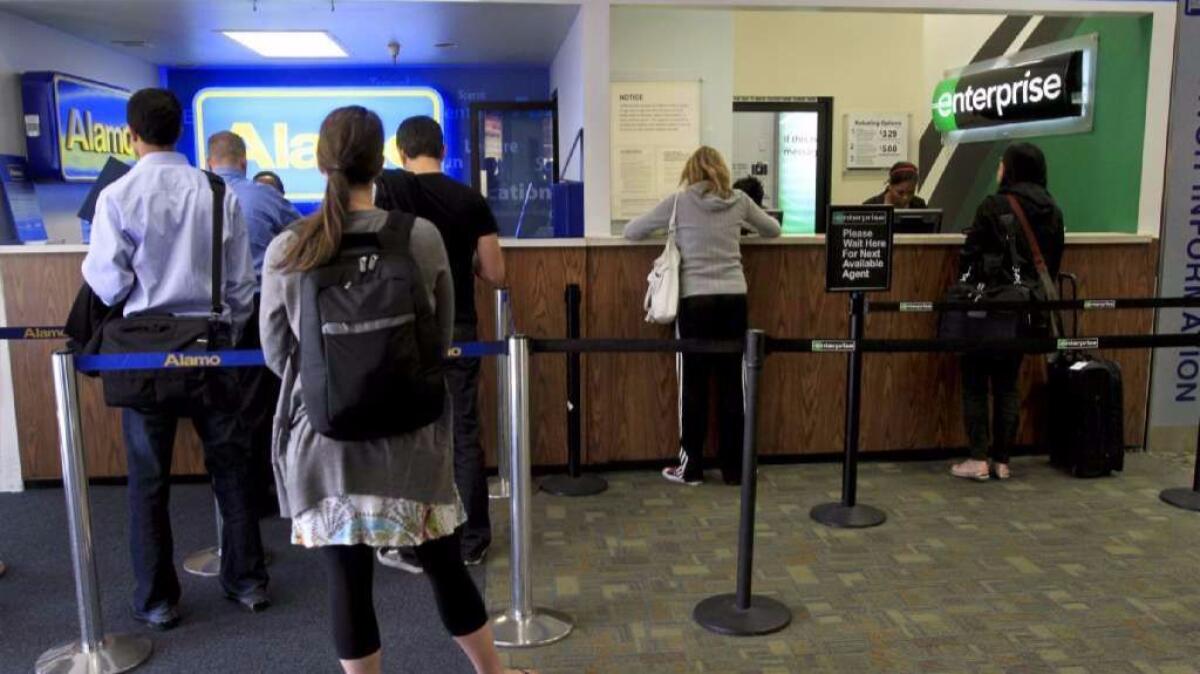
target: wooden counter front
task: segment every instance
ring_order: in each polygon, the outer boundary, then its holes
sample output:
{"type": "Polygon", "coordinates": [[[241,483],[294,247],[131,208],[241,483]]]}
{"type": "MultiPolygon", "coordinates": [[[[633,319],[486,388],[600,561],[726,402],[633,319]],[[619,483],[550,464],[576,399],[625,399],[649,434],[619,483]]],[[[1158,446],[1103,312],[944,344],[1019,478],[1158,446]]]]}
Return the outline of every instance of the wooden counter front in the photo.
{"type": "MultiPolygon", "coordinates": [[[[506,248],[517,330],[532,336],[561,337],[565,332],[564,286],[577,282],[583,289],[583,335],[598,338],[671,337],[670,328],[645,324],[641,307],[647,271],[659,251],[658,246],[584,246],[506,248]]],[[[582,357],[584,460],[589,464],[670,458],[678,452],[677,396],[674,357],[661,354],[595,354],[582,357]]],[[[869,354],[865,357],[861,447],[866,451],[964,447],[957,358],[948,354],[869,354]]],[[[846,361],[845,354],[777,354],[765,361],[759,448],[763,454],[817,454],[841,451],[846,361]]],[[[751,325],[776,336],[842,338],[847,334],[848,296],[824,293],[824,249],[819,245],[747,245],[743,249],[750,291],[751,325]]],[[[12,342],[11,349],[24,479],[57,478],[59,471],[49,356],[56,342],[12,342]]],[[[80,253],[1,257],[9,326],[61,323],[78,286],[80,253]]],[[[1151,296],[1155,289],[1157,242],[1075,243],[1068,246],[1063,268],[1081,276],[1080,296],[1097,298],[1151,296]]],[[[535,465],[566,463],[565,355],[534,355],[531,365],[531,422],[535,465]]],[[[870,296],[877,300],[936,300],[954,277],[957,246],[932,243],[895,247],[893,291],[870,296]]],[[[89,468],[93,475],[123,475],[124,457],[118,414],[104,409],[97,381],[86,380],[81,390],[89,468]]],[[[1126,441],[1133,446],[1143,444],[1151,355],[1145,350],[1105,353],[1122,365],[1125,385],[1126,441]]],[[[1028,357],[1022,377],[1024,396],[1020,442],[1035,442],[1046,406],[1040,385],[1045,371],[1040,358],[1028,357]]],[[[1141,334],[1152,331],[1151,311],[1085,312],[1081,326],[1084,335],[1141,334]]],[[[871,338],[933,338],[936,318],[920,314],[869,315],[866,331],[871,338]]],[[[495,362],[485,358],[481,382],[481,433],[490,458],[495,436],[495,362]]],[[[196,474],[204,469],[194,434],[188,427],[177,448],[175,471],[196,474]]],[[[480,339],[493,339],[491,292],[479,289],[480,339]]]]}

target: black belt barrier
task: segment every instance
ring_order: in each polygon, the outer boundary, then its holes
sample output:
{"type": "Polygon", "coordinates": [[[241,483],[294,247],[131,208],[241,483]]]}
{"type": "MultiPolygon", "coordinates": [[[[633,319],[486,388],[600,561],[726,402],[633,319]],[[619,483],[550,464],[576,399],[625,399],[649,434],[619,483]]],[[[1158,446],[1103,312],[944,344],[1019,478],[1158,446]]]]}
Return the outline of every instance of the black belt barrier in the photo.
{"type": "Polygon", "coordinates": [[[947,311],[981,311],[985,310],[1008,311],[1107,310],[1182,308],[1200,308],[1200,297],[1169,297],[1167,298],[1135,298],[1058,300],[1052,301],[1002,302],[900,301],[873,301],[868,303],[867,311],[871,313],[923,313],[947,311]]]}

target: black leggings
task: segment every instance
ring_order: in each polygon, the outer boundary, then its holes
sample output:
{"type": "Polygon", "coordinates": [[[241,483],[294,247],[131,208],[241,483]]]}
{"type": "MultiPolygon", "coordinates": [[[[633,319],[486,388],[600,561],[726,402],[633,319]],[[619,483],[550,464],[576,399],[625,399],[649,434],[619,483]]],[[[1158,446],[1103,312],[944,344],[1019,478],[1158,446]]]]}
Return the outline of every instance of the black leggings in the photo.
{"type": "MultiPolygon", "coordinates": [[[[343,660],[361,659],[381,649],[380,636],[373,603],[373,579],[375,564],[375,548],[360,544],[352,546],[329,546],[321,548],[328,579],[331,623],[338,657],[343,660]]],[[[414,549],[432,586],[439,613],[446,629],[455,637],[468,635],[482,628],[488,621],[482,597],[468,573],[461,557],[459,535],[455,535],[434,539],[414,549]]]]}

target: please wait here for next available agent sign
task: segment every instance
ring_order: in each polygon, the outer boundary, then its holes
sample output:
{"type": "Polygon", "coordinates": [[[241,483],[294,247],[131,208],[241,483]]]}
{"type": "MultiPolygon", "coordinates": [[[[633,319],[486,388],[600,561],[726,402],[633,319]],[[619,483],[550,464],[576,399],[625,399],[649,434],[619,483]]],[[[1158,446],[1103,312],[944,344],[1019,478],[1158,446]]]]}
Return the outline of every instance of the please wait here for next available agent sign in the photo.
{"type": "Polygon", "coordinates": [[[830,206],[826,237],[826,290],[830,292],[885,291],[890,289],[893,230],[893,209],[889,206],[830,206]]]}

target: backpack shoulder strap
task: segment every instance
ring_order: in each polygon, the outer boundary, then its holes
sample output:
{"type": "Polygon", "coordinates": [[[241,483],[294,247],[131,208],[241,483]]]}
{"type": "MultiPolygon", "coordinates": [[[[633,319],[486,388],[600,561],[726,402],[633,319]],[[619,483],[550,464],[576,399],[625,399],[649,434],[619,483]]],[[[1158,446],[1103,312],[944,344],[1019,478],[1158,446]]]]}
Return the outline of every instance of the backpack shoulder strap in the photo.
{"type": "Polygon", "coordinates": [[[378,234],[381,247],[405,254],[409,254],[410,248],[411,235],[417,217],[411,213],[399,210],[393,210],[388,213],[387,221],[378,234]]]}
{"type": "Polygon", "coordinates": [[[223,290],[223,244],[224,222],[224,205],[226,189],[226,185],[222,178],[211,172],[204,171],[210,185],[213,197],[213,210],[211,256],[211,310],[214,317],[223,315],[224,309],[222,300],[223,290]]]}

